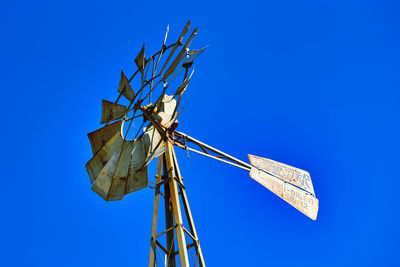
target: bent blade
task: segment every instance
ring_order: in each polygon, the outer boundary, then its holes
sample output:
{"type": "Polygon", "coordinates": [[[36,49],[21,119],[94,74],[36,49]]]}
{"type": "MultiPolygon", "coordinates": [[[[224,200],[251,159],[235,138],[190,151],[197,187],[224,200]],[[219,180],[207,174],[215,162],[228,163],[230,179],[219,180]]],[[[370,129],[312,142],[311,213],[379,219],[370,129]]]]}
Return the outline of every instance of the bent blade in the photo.
{"type": "Polygon", "coordinates": [[[264,186],[291,205],[310,218],[315,221],[317,217],[319,202],[317,198],[306,192],[284,181],[269,174],[262,170],[252,167],[249,176],[264,186]]]}
{"type": "Polygon", "coordinates": [[[122,123],[121,121],[118,121],[103,127],[95,131],[91,132],[87,134],[91,144],[93,155],[94,155],[112,138],[116,133],[121,131],[122,123]]]}
{"type": "Polygon", "coordinates": [[[164,81],[165,80],[174,72],[178,65],[184,57],[185,53],[187,52],[192,41],[196,34],[197,34],[198,28],[194,29],[191,35],[180,52],[171,64],[166,71],[163,76],[164,81]]]}
{"type": "Polygon", "coordinates": [[[140,138],[135,140],[132,151],[131,156],[129,163],[128,177],[126,185],[125,194],[137,191],[144,188],[148,186],[148,181],[147,166],[142,167],[144,164],[146,159],[145,150],[145,145],[143,139],[144,138],[140,138]]]}
{"type": "Polygon", "coordinates": [[[112,178],[112,183],[107,197],[107,201],[112,201],[121,200],[125,194],[125,189],[128,177],[129,171],[129,166],[130,160],[134,145],[134,141],[124,141],[122,146],[122,150],[119,155],[119,157],[115,171],[112,178]]]}
{"type": "Polygon", "coordinates": [[[119,85],[118,90],[119,93],[123,93],[121,94],[130,101],[133,101],[135,94],[127,78],[121,69],[121,76],[119,85]]]}
{"type": "Polygon", "coordinates": [[[198,50],[194,50],[191,52],[189,57],[183,62],[181,67],[179,67],[179,68],[169,80],[168,82],[169,84],[173,82],[179,75],[181,73],[186,69],[191,67],[195,59],[205,51],[208,47],[209,46],[207,46],[203,48],[198,50]]]}
{"type": "Polygon", "coordinates": [[[174,95],[174,97],[178,95],[179,95],[183,94],[187,87],[189,82],[190,82],[192,76],[194,72],[194,71],[193,69],[189,77],[183,81],[183,82],[177,89],[174,95]]]}
{"type": "Polygon", "coordinates": [[[178,47],[181,43],[184,37],[188,31],[191,25],[190,19],[186,24],[182,32],[167,58],[161,69],[160,74],[162,73],[164,69],[167,65],[178,47]]]}
{"type": "Polygon", "coordinates": [[[207,46],[203,48],[198,50],[193,50],[190,54],[190,56],[182,63],[183,67],[190,67],[194,61],[195,60],[199,57],[198,56],[202,54],[208,47],[209,46],[207,46]]]}
{"type": "Polygon", "coordinates": [[[137,66],[141,73],[142,71],[142,74],[146,63],[145,54],[145,44],[143,44],[143,46],[140,52],[136,58],[135,57],[135,62],[137,66]]]}
{"type": "Polygon", "coordinates": [[[119,155],[115,152],[114,152],[109,160],[102,169],[95,180],[95,181],[92,186],[91,189],[95,192],[105,200],[107,201],[108,196],[111,186],[112,182],[112,178],[116,168],[119,155]]]}
{"type": "Polygon", "coordinates": [[[120,151],[124,140],[123,139],[120,133],[118,132],[87,162],[86,167],[91,182],[92,182],[96,179],[99,174],[109,160],[110,160],[114,153],[120,151]]]}
{"type": "Polygon", "coordinates": [[[158,131],[154,126],[155,125],[151,124],[147,127],[143,128],[144,132],[143,141],[144,139],[146,158],[147,160],[145,161],[146,165],[150,163],[153,159],[164,153],[166,149],[165,144],[161,139],[163,139],[162,138],[158,131]],[[163,142],[160,144],[158,143],[163,142]]]}

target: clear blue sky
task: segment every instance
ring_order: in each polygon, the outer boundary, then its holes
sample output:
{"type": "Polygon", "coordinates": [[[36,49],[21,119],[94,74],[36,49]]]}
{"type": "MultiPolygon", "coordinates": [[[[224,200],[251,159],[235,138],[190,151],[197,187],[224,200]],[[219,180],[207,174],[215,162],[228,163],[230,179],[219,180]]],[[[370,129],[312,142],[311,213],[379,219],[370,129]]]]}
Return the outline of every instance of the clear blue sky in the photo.
{"type": "MultiPolygon", "coordinates": [[[[178,156],[206,262],[210,266],[396,266],[400,238],[398,201],[399,117],[400,60],[399,1],[249,1],[123,2],[115,1],[3,1],[0,11],[0,65],[2,129],[1,176],[2,180],[0,234],[0,266],[146,266],[148,259],[154,191],[150,188],[128,196],[123,201],[106,203],[92,191],[84,165],[92,154],[86,134],[100,127],[101,99],[115,100],[121,67],[130,75],[135,70],[134,59],[145,41],[149,52],[158,49],[163,38],[166,26],[170,25],[170,40],[175,40],[188,18],[200,29],[192,48],[210,47],[196,62],[196,70],[183,101],[184,108],[178,129],[245,161],[248,153],[269,158],[310,171],[320,206],[318,219],[315,223],[251,179],[246,171],[192,154],[190,161],[180,149],[178,156]]],[[[155,162],[151,166],[153,181],[155,162]]]]}

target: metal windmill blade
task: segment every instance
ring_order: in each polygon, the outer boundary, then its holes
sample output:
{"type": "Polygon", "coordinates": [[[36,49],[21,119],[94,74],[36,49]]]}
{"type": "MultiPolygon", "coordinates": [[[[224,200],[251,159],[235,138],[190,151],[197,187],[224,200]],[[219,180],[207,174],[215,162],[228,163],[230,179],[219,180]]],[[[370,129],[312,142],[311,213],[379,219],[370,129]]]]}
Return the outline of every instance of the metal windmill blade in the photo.
{"type": "Polygon", "coordinates": [[[176,146],[240,168],[249,171],[249,176],[310,218],[316,220],[319,205],[309,173],[300,169],[265,158],[249,155],[250,164],[236,158],[181,132],[176,131],[182,108],[178,111],[182,98],[192,78],[194,62],[208,47],[191,51],[189,47],[198,31],[196,27],[184,41],[191,25],[189,20],[184,27],[176,42],[167,45],[169,31],[168,27],[160,50],[146,58],[144,43],[134,60],[137,70],[128,78],[122,70],[117,90],[119,94],[114,102],[102,100],[101,124],[106,124],[101,128],[88,134],[94,156],[87,162],[86,167],[93,190],[106,201],[120,200],[127,194],[149,187],[148,166],[154,159],[158,158],[158,166],[156,180],[150,187],[155,188],[155,196],[149,260],[149,267],[153,267],[159,264],[165,266],[199,266],[204,267],[205,263],[187,197],[174,148],[176,146]],[[165,217],[165,228],[158,232],[158,211],[161,195],[164,199],[165,217]],[[160,64],[162,70],[156,71],[160,64]],[[189,259],[189,251],[193,257],[189,259]],[[131,84],[141,84],[136,87],[131,84]],[[181,77],[182,81],[176,84],[181,77]],[[193,145],[199,148],[194,150],[193,145]]]}

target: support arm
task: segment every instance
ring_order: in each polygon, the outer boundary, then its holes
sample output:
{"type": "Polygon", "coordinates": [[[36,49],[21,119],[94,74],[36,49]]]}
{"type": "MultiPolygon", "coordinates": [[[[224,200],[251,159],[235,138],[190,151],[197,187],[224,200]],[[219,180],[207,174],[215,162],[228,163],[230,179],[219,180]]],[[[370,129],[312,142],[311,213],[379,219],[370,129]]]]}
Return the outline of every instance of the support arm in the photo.
{"type": "Polygon", "coordinates": [[[174,131],[174,143],[183,149],[186,149],[197,153],[223,162],[249,171],[251,170],[251,165],[236,158],[219,150],[200,141],[182,132],[174,131]],[[187,142],[193,143],[199,147],[204,152],[188,147],[187,142]],[[215,156],[210,154],[211,151],[215,156]]]}

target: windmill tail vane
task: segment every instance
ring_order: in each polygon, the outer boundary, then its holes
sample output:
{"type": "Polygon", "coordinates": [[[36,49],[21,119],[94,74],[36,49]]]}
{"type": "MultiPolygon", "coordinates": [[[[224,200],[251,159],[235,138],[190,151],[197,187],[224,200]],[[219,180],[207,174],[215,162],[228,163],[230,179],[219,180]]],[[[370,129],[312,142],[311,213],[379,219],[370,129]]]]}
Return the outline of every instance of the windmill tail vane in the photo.
{"type": "Polygon", "coordinates": [[[183,95],[192,79],[194,62],[208,47],[191,51],[189,47],[197,33],[198,29],[194,29],[185,42],[185,38],[192,24],[188,21],[177,40],[171,44],[166,44],[169,31],[168,27],[159,51],[146,58],[144,44],[134,61],[138,69],[128,78],[122,70],[117,90],[119,94],[115,101],[102,100],[101,128],[88,134],[91,145],[93,156],[85,165],[94,191],[106,201],[121,200],[125,195],[149,187],[148,172],[148,164],[158,157],[158,168],[155,186],[156,192],[154,206],[153,222],[149,266],[154,266],[159,262],[169,266],[175,266],[178,262],[183,266],[189,266],[188,250],[194,248],[196,256],[191,260],[201,266],[205,265],[175,153],[174,147],[179,147],[249,171],[250,177],[274,193],[310,218],[316,220],[318,209],[318,203],[309,173],[303,170],[265,158],[249,155],[249,164],[210,146],[186,134],[175,130],[179,126],[178,118],[182,111],[179,107],[183,95]],[[165,200],[165,226],[167,230],[157,235],[157,225],[159,198],[160,194],[165,200]],[[183,226],[181,205],[183,205],[189,230],[183,226]],[[157,258],[156,251],[165,253],[165,258],[157,258]],[[166,241],[164,245],[159,240],[160,236],[165,236],[166,241]],[[187,246],[186,239],[191,239],[187,246]],[[175,252],[175,244],[179,249],[175,252]]]}

